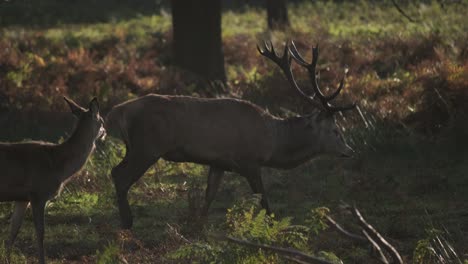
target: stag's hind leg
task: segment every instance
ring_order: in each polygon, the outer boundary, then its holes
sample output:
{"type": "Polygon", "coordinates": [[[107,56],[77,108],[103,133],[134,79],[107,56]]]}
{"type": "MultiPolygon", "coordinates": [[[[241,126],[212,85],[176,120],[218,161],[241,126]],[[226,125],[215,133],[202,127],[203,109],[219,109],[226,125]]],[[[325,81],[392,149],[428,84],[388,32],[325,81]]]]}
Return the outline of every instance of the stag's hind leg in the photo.
{"type": "Polygon", "coordinates": [[[14,209],[14,211],[11,218],[11,222],[9,239],[6,244],[6,245],[7,254],[8,260],[10,255],[12,247],[15,241],[24,218],[29,202],[15,202],[14,209]]]}
{"type": "Polygon", "coordinates": [[[266,210],[268,214],[271,214],[271,212],[266,194],[263,183],[261,175],[261,168],[259,167],[255,167],[251,168],[245,169],[242,175],[245,176],[253,192],[256,193],[261,194],[262,198],[261,199],[261,203],[262,207],[266,210]]]}
{"type": "Polygon", "coordinates": [[[203,207],[202,215],[205,216],[208,214],[208,211],[211,204],[219,188],[220,183],[224,173],[224,171],[218,168],[211,166],[208,175],[207,189],[206,190],[205,203],[203,207]]]}
{"type": "Polygon", "coordinates": [[[112,171],[113,182],[116,190],[117,200],[121,222],[122,229],[130,229],[133,224],[133,219],[130,206],[127,198],[129,190],[133,184],[141,178],[148,168],[158,160],[158,156],[142,155],[138,155],[138,153],[132,152],[127,155],[122,162],[115,167],[112,171]]]}
{"type": "Polygon", "coordinates": [[[36,198],[38,199],[32,199],[31,201],[31,205],[33,213],[33,218],[35,226],[37,241],[38,246],[39,262],[41,264],[45,264],[45,260],[44,239],[44,226],[45,208],[46,200],[41,198],[36,198]]]}

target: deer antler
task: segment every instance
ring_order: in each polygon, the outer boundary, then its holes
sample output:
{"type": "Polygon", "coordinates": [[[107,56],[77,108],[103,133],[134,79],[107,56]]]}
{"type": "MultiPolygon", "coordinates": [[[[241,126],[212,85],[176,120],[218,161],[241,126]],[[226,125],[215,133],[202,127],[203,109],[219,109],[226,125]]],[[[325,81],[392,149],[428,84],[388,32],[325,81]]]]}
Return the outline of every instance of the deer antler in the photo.
{"type": "Polygon", "coordinates": [[[310,64],[306,62],[304,58],[298,52],[294,42],[291,42],[291,45],[289,45],[289,50],[291,54],[293,59],[300,65],[307,69],[311,80],[315,95],[321,102],[324,108],[328,111],[332,113],[342,111],[350,110],[356,107],[356,105],[352,104],[345,106],[334,106],[330,104],[330,101],[337,97],[343,88],[344,86],[344,76],[341,80],[339,86],[336,91],[329,96],[325,96],[320,89],[318,83],[316,75],[316,64],[317,66],[319,52],[318,45],[312,49],[312,54],[313,56],[312,61],[310,64]]]}
{"type": "Polygon", "coordinates": [[[277,55],[275,50],[271,41],[264,41],[262,48],[257,44],[257,48],[260,54],[266,57],[272,61],[280,67],[291,86],[298,92],[300,96],[310,103],[317,107],[321,108],[322,106],[318,103],[311,97],[304,92],[298,85],[294,77],[291,68],[292,57],[290,56],[288,44],[285,45],[284,51],[282,56],[280,57],[277,55]]]}

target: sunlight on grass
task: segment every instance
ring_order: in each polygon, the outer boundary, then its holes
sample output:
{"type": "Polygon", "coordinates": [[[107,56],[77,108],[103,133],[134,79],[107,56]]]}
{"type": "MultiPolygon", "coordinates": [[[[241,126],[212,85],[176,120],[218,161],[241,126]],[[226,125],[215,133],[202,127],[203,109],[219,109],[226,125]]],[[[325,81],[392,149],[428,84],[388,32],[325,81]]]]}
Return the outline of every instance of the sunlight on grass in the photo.
{"type": "Polygon", "coordinates": [[[227,11],[223,13],[222,22],[222,30],[223,37],[227,37],[242,34],[255,35],[263,32],[266,28],[266,12],[261,9],[248,8],[247,10],[239,12],[237,11],[227,11]]]}
{"type": "MultiPolygon", "coordinates": [[[[306,2],[291,4],[289,10],[293,31],[314,35],[319,29],[328,31],[332,36],[341,38],[360,37],[409,36],[415,34],[427,34],[431,32],[438,32],[445,37],[451,37],[468,31],[468,24],[463,22],[465,18],[466,5],[450,5],[443,10],[437,2],[413,4],[407,7],[408,12],[413,15],[419,22],[409,23],[391,6],[364,1],[349,3],[345,2],[338,5],[332,1],[306,2]]],[[[74,38],[86,45],[111,37],[132,36],[136,42],[142,41],[150,34],[154,32],[165,32],[171,29],[171,15],[166,12],[149,16],[142,16],[125,21],[87,25],[65,25],[45,30],[44,36],[52,41],[59,41],[66,37],[74,38]]],[[[266,31],[266,12],[262,9],[248,7],[240,11],[228,10],[224,12],[222,21],[223,37],[228,37],[240,34],[256,35],[266,31]]],[[[22,38],[26,35],[36,34],[37,30],[27,30],[15,28],[10,29],[4,28],[3,33],[4,37],[13,39],[22,38]]]]}
{"type": "Polygon", "coordinates": [[[15,264],[26,264],[27,262],[27,260],[25,256],[20,253],[17,249],[13,248],[12,252],[10,253],[10,257],[8,260],[7,252],[5,245],[6,244],[1,241],[0,242],[0,263],[8,263],[7,259],[8,261],[9,259],[10,263],[15,264]]]}

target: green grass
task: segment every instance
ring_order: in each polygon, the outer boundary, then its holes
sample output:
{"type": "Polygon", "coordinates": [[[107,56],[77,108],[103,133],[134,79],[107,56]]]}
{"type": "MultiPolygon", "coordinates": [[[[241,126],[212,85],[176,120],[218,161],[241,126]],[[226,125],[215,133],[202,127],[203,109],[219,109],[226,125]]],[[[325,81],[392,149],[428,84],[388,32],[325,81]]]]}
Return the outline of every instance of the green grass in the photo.
{"type": "MultiPolygon", "coordinates": [[[[407,10],[419,21],[415,23],[410,23],[393,8],[390,2],[384,4],[366,1],[346,2],[338,4],[331,1],[317,1],[315,2],[304,2],[289,5],[289,10],[293,32],[289,34],[292,38],[295,34],[304,34],[310,36],[312,41],[316,35],[327,32],[334,38],[342,40],[351,38],[355,41],[365,41],[371,38],[399,37],[404,38],[416,35],[426,35],[436,32],[448,41],[457,36],[461,37],[468,29],[467,23],[463,23],[467,7],[466,1],[443,8],[435,1],[421,2],[407,6],[407,10]]],[[[84,46],[113,37],[124,37],[128,39],[127,45],[151,40],[147,36],[155,32],[167,32],[171,27],[171,16],[169,10],[158,12],[151,15],[140,15],[135,18],[118,20],[91,24],[81,23],[52,26],[44,29],[37,29],[25,27],[9,26],[3,27],[2,32],[3,39],[19,39],[29,36],[36,36],[39,32],[46,39],[53,42],[71,41],[84,46]]],[[[258,7],[224,10],[222,24],[224,38],[240,35],[246,35],[257,36],[266,32],[266,12],[258,7]]]]}
{"type": "MultiPolygon", "coordinates": [[[[468,219],[464,206],[466,199],[465,191],[468,185],[466,174],[468,167],[463,161],[468,153],[456,153],[446,144],[431,144],[402,131],[396,134],[386,131],[367,132],[360,135],[373,147],[361,149],[360,155],[353,159],[340,159],[320,158],[290,171],[264,170],[264,178],[270,201],[277,218],[292,217],[292,224],[303,224],[310,209],[322,206],[330,207],[332,215],[341,221],[346,221],[339,208],[342,201],[357,205],[372,224],[387,237],[397,242],[398,248],[404,256],[411,257],[418,241],[426,237],[426,230],[434,229],[446,230],[449,239],[460,255],[464,254],[468,219]]],[[[67,188],[62,195],[48,204],[47,211],[46,245],[49,259],[54,263],[69,263],[66,261],[95,261],[106,258],[103,254],[116,254],[130,261],[137,255],[162,261],[166,253],[177,248],[177,242],[168,234],[167,224],[180,228],[180,233],[193,241],[204,237],[203,228],[194,222],[188,207],[188,192],[198,183],[204,184],[198,187],[203,191],[207,173],[203,167],[163,162],[148,172],[131,191],[130,198],[136,222],[130,238],[124,239],[119,231],[119,224],[111,181],[104,174],[109,166],[119,161],[119,155],[109,160],[100,160],[98,152],[80,175],[67,188]],[[148,256],[147,252],[158,252],[148,256]],[[96,170],[99,166],[107,169],[96,170]],[[87,177],[91,183],[85,184],[87,177]]],[[[251,194],[244,179],[234,174],[227,174],[214,203],[205,228],[217,230],[222,229],[227,208],[251,194]]],[[[316,245],[316,252],[321,250],[333,252],[348,263],[367,259],[367,254],[355,256],[356,252],[345,239],[340,239],[336,233],[327,232],[328,239],[321,236],[310,238],[316,245]]],[[[35,242],[33,226],[29,214],[17,241],[16,257],[31,260],[35,257],[35,242]]],[[[5,222],[9,207],[2,204],[0,221],[5,222]]],[[[104,150],[115,152],[115,142],[103,145],[104,150]]]]}

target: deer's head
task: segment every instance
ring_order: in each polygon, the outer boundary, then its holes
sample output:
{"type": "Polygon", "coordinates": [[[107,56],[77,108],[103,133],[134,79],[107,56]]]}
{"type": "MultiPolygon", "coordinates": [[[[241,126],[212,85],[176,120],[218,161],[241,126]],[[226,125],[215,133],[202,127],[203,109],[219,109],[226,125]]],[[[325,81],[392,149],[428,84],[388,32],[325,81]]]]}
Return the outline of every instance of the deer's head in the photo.
{"type": "Polygon", "coordinates": [[[104,121],[99,112],[99,105],[96,97],[92,99],[89,104],[88,109],[83,108],[76,103],[67,97],[63,97],[68,104],[73,115],[79,119],[78,123],[81,124],[88,129],[93,136],[95,140],[100,139],[104,139],[106,135],[106,132],[104,128],[104,121]]]}
{"type": "Polygon", "coordinates": [[[268,58],[274,62],[280,67],[291,86],[298,92],[300,96],[313,106],[318,109],[315,113],[301,117],[304,129],[304,133],[309,134],[311,143],[319,144],[320,152],[330,154],[347,157],[352,156],[353,152],[352,148],[347,145],[340,128],[336,122],[334,113],[350,110],[356,108],[355,104],[344,106],[335,106],[329,103],[339,95],[344,86],[344,76],[335,92],[327,96],[320,90],[317,79],[316,67],[318,59],[318,48],[317,46],[312,49],[312,63],[307,63],[297,50],[293,42],[285,45],[284,51],[281,57],[277,55],[271,42],[264,42],[262,47],[257,46],[259,53],[268,58]],[[311,96],[307,95],[298,85],[293,75],[291,68],[292,59],[298,63],[298,64],[307,69],[313,90],[315,94],[311,96]]]}

